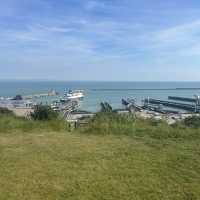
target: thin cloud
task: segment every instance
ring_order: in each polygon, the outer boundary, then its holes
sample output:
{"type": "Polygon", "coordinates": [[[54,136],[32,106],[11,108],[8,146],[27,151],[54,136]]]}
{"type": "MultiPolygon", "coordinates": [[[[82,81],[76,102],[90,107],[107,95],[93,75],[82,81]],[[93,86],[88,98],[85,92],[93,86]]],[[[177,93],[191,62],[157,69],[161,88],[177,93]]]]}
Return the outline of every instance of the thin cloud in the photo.
{"type": "Polygon", "coordinates": [[[60,68],[75,66],[78,69],[82,68],[82,65],[96,68],[115,67],[121,72],[123,71],[122,65],[126,66],[131,71],[136,66],[142,66],[147,69],[161,68],[178,65],[185,65],[186,62],[182,63],[180,58],[198,58],[200,50],[200,16],[197,12],[198,8],[192,7],[187,10],[185,5],[182,19],[172,19],[172,16],[182,14],[178,9],[176,13],[175,4],[166,3],[162,1],[157,5],[148,3],[128,0],[122,1],[78,0],[74,1],[70,0],[64,3],[64,1],[54,4],[54,1],[46,0],[41,1],[37,0],[33,1],[8,0],[9,3],[4,4],[4,16],[0,15],[0,29],[1,63],[10,65],[11,62],[16,69],[18,64],[29,66],[33,70],[35,64],[43,68],[49,65],[53,67],[57,63],[60,68]],[[187,18],[189,12],[192,18],[187,18]],[[193,17],[192,10],[195,10],[193,17]],[[8,61],[10,59],[14,62],[8,61]]]}

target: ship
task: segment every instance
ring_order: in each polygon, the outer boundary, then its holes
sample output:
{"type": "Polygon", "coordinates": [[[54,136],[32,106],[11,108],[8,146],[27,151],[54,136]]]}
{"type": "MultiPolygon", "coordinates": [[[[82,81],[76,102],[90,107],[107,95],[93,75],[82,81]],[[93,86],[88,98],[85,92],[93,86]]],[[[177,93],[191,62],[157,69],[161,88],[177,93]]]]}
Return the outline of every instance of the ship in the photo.
{"type": "Polygon", "coordinates": [[[66,93],[64,96],[64,99],[69,100],[73,100],[71,101],[76,100],[74,101],[78,100],[79,101],[84,99],[84,91],[82,90],[70,90],[67,92],[66,93]]]}
{"type": "Polygon", "coordinates": [[[84,98],[84,91],[82,90],[68,90],[70,91],[66,92],[62,98],[58,100],[53,101],[51,105],[51,108],[56,111],[62,110],[66,110],[69,107],[74,109],[79,107],[81,102],[84,98]]]}

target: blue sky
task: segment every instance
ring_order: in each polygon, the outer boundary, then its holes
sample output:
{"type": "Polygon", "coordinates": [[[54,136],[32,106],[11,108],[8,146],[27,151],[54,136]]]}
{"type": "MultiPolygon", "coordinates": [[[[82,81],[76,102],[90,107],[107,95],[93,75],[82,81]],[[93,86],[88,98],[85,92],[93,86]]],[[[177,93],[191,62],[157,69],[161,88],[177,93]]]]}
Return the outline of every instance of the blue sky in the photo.
{"type": "Polygon", "coordinates": [[[196,81],[200,80],[200,0],[194,0],[187,1],[183,0],[112,0],[7,0],[1,2],[0,9],[0,79],[38,79],[61,80],[100,80],[143,81],[168,81],[172,80],[183,81],[196,81]]]}

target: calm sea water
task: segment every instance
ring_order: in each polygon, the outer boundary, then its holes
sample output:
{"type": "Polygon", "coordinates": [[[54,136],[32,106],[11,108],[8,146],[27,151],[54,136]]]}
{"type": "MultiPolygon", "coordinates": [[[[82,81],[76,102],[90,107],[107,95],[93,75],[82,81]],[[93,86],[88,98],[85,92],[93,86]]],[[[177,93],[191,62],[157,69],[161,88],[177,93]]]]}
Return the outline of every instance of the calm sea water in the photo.
{"type": "MultiPolygon", "coordinates": [[[[200,95],[200,82],[64,82],[42,81],[0,81],[0,96],[13,96],[17,94],[27,95],[35,93],[47,92],[51,89],[55,89],[57,91],[62,95],[64,94],[64,91],[71,89],[81,89],[85,90],[86,96],[82,104],[81,109],[92,111],[98,110],[100,102],[105,101],[109,102],[114,108],[118,108],[122,107],[121,102],[121,98],[136,98],[139,103],[143,98],[150,97],[166,100],[169,95],[173,95],[187,97],[193,97],[194,94],[200,95]]],[[[41,99],[44,101],[45,99],[41,99]]]]}

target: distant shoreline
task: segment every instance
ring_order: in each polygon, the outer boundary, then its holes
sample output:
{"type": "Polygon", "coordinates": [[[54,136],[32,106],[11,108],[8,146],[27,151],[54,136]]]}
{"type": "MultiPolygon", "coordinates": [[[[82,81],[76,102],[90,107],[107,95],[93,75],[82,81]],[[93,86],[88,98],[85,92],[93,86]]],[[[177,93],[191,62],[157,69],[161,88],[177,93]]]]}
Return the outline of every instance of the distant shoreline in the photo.
{"type": "Polygon", "coordinates": [[[196,81],[190,80],[182,81],[180,80],[176,81],[178,80],[164,81],[166,80],[159,81],[161,80],[143,80],[139,81],[129,80],[65,80],[59,79],[61,80],[45,79],[1,79],[0,77],[0,82],[59,82],[64,83],[62,82],[69,83],[77,82],[82,83],[89,83],[93,82],[98,83],[200,83],[200,80],[194,80],[196,81]]]}
{"type": "Polygon", "coordinates": [[[107,89],[101,88],[103,89],[91,89],[89,90],[96,91],[144,91],[142,90],[147,91],[152,90],[156,91],[154,90],[158,91],[157,90],[159,91],[166,90],[200,90],[200,88],[141,88],[140,90],[140,88],[120,89],[121,88],[117,89],[107,89]]]}

